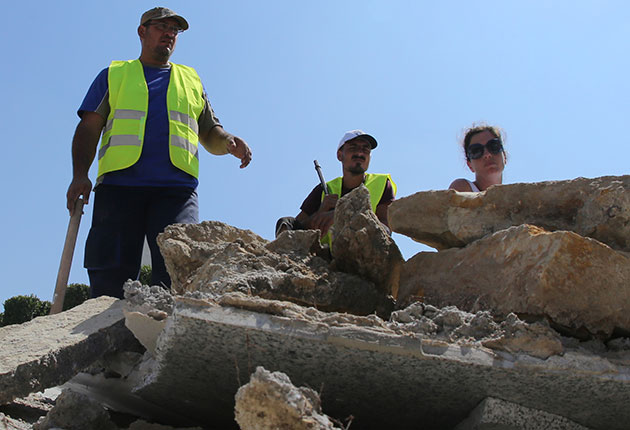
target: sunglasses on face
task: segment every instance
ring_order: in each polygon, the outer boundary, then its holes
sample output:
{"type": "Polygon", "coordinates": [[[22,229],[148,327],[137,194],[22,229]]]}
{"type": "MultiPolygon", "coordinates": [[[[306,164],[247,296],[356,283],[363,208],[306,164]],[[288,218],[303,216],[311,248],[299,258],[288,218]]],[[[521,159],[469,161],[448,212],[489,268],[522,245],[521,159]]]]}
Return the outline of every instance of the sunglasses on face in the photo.
{"type": "Polygon", "coordinates": [[[488,141],[485,145],[477,143],[469,145],[467,152],[468,158],[472,160],[481,158],[487,148],[489,153],[495,155],[504,151],[503,146],[501,141],[499,138],[495,138],[488,141]]]}

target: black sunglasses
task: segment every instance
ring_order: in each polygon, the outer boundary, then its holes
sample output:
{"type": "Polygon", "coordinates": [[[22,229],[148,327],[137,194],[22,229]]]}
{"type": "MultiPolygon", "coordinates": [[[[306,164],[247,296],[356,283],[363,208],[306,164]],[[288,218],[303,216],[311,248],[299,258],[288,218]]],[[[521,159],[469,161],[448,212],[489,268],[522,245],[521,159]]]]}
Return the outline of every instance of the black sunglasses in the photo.
{"type": "Polygon", "coordinates": [[[488,141],[485,145],[477,143],[469,145],[467,152],[468,158],[472,160],[481,158],[483,155],[486,148],[489,153],[495,155],[504,151],[503,146],[501,141],[499,138],[495,138],[488,141]]]}

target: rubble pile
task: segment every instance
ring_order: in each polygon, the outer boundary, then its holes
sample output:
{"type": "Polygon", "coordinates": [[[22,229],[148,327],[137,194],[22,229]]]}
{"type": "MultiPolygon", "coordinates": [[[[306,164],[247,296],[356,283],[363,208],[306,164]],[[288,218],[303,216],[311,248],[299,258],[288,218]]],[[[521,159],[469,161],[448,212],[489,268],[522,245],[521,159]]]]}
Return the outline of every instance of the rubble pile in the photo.
{"type": "Polygon", "coordinates": [[[362,186],[339,200],[331,251],[319,244],[319,231],[287,231],[273,241],[217,221],[169,226],[158,240],[174,285],[171,292],[129,280],[125,285],[125,300],[97,298],[67,312],[0,329],[0,429],[122,429],[145,430],[194,429],[473,429],[492,428],[623,429],[630,416],[628,408],[630,352],[627,291],[626,217],[629,208],[623,193],[628,177],[492,187],[484,193],[432,191],[403,198],[391,204],[390,221],[392,229],[439,248],[440,252],[422,252],[406,261],[369,208],[367,192],[362,186]],[[25,396],[51,386],[56,391],[26,413],[25,396]]]}

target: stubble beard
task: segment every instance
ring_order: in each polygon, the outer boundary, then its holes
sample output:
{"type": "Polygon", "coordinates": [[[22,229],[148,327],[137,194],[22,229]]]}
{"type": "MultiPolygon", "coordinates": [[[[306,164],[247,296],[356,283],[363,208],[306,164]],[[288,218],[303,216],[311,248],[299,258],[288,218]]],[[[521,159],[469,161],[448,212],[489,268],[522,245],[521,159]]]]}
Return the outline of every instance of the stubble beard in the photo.
{"type": "Polygon", "coordinates": [[[159,61],[164,63],[168,62],[169,59],[172,53],[172,51],[169,47],[163,46],[165,47],[156,47],[154,51],[154,58],[159,61]]]}
{"type": "Polygon", "coordinates": [[[350,166],[350,168],[348,170],[351,174],[356,175],[360,175],[364,173],[365,173],[366,169],[364,169],[358,162],[357,164],[350,166]]]}

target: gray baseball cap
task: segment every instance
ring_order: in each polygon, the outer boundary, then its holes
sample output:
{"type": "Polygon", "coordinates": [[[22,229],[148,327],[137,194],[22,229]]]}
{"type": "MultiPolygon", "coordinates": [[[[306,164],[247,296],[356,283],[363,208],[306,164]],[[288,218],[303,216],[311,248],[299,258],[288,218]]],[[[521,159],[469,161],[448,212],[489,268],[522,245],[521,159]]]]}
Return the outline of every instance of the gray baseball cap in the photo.
{"type": "Polygon", "coordinates": [[[145,12],[142,16],[140,21],[140,25],[143,25],[147,22],[151,20],[158,20],[168,18],[174,18],[179,24],[183,30],[188,30],[189,26],[188,22],[182,16],[178,15],[173,11],[167,8],[163,7],[155,7],[145,12]]]}

